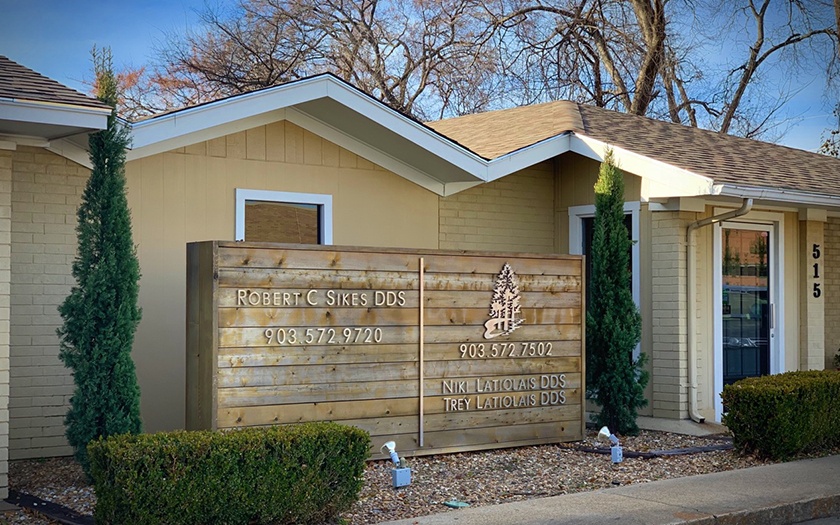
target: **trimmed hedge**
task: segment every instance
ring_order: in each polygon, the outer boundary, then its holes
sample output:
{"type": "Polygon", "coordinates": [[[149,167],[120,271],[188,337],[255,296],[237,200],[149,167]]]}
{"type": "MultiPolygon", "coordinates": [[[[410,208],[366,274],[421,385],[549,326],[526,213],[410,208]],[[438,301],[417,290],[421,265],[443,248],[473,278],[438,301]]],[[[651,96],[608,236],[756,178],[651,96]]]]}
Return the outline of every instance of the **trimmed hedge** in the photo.
{"type": "Polygon", "coordinates": [[[745,379],[724,387],[722,398],[727,411],[723,418],[723,422],[733,434],[735,447],[740,451],[774,459],[786,459],[800,453],[840,445],[840,372],[827,370],[793,372],[745,379]]]}
{"type": "Polygon", "coordinates": [[[276,524],[321,522],[335,517],[354,503],[362,486],[362,476],[370,445],[369,433],[357,428],[330,423],[308,423],[299,425],[258,428],[219,432],[204,431],[112,436],[89,443],[88,451],[97,499],[95,517],[97,524],[248,524],[276,524]]]}

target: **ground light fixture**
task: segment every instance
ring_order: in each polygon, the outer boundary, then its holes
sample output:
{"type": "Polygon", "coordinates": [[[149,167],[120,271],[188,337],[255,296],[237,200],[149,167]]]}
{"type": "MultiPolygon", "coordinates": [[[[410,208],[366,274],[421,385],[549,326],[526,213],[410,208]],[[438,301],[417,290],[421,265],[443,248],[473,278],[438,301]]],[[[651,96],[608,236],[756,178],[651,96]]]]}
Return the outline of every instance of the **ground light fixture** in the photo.
{"type": "Polygon", "coordinates": [[[395,467],[391,469],[392,484],[394,488],[397,488],[409,485],[411,482],[411,475],[410,468],[406,466],[405,459],[399,457],[396,451],[396,443],[393,441],[389,441],[384,443],[380,449],[383,454],[388,453],[395,467]]]}
{"type": "Polygon", "coordinates": [[[598,433],[598,438],[604,441],[608,441],[612,444],[611,449],[611,458],[613,463],[621,463],[623,460],[623,451],[618,439],[613,433],[611,433],[607,426],[603,426],[598,433]]]}

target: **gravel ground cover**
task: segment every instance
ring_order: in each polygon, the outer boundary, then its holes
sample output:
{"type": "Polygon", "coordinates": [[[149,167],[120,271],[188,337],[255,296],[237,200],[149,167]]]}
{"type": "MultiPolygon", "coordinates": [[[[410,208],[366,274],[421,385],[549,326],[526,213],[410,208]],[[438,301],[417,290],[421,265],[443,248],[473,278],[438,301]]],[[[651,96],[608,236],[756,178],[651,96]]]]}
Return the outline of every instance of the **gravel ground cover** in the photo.
{"type": "MultiPolygon", "coordinates": [[[[578,448],[596,446],[595,431],[589,431],[584,442],[412,458],[407,459],[412,471],[412,485],[398,489],[391,487],[391,463],[384,461],[369,462],[364,476],[365,482],[358,503],[342,517],[345,525],[360,525],[456,510],[443,505],[449,501],[467,502],[472,506],[489,505],[686,476],[750,467],[767,463],[752,457],[742,457],[729,450],[650,458],[625,458],[623,463],[612,465],[609,455],[584,452],[578,448]]],[[[69,507],[81,513],[91,514],[95,505],[95,494],[76,463],[70,458],[11,462],[9,475],[11,488],[69,507]]],[[[721,445],[721,436],[695,437],[643,430],[639,436],[622,438],[621,443],[625,451],[646,452],[721,445]]],[[[30,511],[18,511],[0,517],[5,523],[47,525],[53,523],[30,511]]]]}

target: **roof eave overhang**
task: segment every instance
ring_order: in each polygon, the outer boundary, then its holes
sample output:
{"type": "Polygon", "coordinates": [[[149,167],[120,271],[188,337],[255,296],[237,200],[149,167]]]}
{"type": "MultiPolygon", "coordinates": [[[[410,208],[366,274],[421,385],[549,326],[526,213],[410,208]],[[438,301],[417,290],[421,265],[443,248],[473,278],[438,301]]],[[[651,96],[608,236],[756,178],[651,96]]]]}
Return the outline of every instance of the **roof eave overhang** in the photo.
{"type": "Polygon", "coordinates": [[[600,162],[605,158],[607,151],[612,150],[614,159],[618,167],[623,171],[639,176],[642,180],[641,197],[644,202],[654,199],[677,197],[687,197],[709,195],[713,193],[714,183],[713,179],[639,154],[581,134],[575,134],[571,140],[570,150],[576,153],[600,162]]]}
{"type": "Polygon", "coordinates": [[[111,111],[105,108],[97,108],[74,105],[32,101],[14,99],[0,98],[0,113],[6,121],[53,126],[57,128],[84,128],[90,131],[105,129],[107,125],[107,119],[111,111]]]}
{"type": "Polygon", "coordinates": [[[74,140],[86,137],[89,133],[106,129],[108,118],[111,113],[110,109],[56,103],[0,98],[0,112],[4,133],[0,138],[0,149],[15,149],[19,146],[31,146],[44,148],[88,168],[92,168],[88,152],[74,140]]]}
{"type": "Polygon", "coordinates": [[[483,180],[490,182],[558,156],[571,150],[573,136],[571,132],[564,132],[531,145],[493,159],[487,163],[486,172],[483,180]]]}

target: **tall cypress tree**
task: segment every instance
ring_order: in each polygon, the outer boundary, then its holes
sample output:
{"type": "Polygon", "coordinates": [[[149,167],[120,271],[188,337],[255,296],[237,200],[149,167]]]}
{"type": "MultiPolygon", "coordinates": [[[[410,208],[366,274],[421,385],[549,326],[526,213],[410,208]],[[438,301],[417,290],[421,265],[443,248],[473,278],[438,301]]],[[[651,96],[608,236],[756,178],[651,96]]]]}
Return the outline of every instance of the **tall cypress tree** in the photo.
{"type": "Polygon", "coordinates": [[[624,186],[622,173],[617,170],[610,150],[601,165],[599,178],[595,186],[595,213],[592,252],[592,274],[590,280],[590,303],[587,309],[586,328],[587,366],[587,382],[594,399],[601,409],[596,419],[597,425],[606,425],[615,433],[634,435],[639,431],[636,423],[637,409],[646,405],[643,391],[649,377],[643,369],[643,356],[637,362],[633,361],[632,352],[640,340],[641,330],[641,318],[631,294],[630,251],[632,244],[624,224],[624,186]]]}
{"type": "Polygon", "coordinates": [[[141,313],[137,304],[140,270],[132,238],[131,224],[125,189],[125,158],[130,139],[127,129],[117,119],[117,85],[108,48],[98,51],[94,47],[93,54],[97,98],[114,108],[107,121],[107,129],[93,134],[89,138],[90,157],[93,167],[85,188],[77,214],[78,251],[71,270],[77,284],[59,308],[64,324],[58,331],[60,339],[60,358],[73,373],[75,388],[65,422],[67,438],[74,449],[76,458],[88,472],[87,444],[97,437],[125,433],[139,433],[141,429],[139,410],[140,393],[130,352],[141,313]]]}

